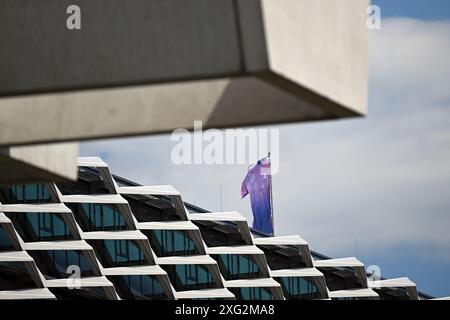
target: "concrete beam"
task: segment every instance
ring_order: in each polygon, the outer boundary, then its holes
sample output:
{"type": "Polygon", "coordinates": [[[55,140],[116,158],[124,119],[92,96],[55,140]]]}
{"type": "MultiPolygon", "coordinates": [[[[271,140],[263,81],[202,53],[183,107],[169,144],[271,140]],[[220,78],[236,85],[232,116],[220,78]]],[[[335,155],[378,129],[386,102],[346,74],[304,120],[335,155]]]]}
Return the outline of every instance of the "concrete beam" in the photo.
{"type": "Polygon", "coordinates": [[[103,0],[77,0],[81,10],[81,30],[66,29],[66,9],[73,0],[3,0],[0,15],[0,43],[6,44],[0,52],[0,145],[4,146],[59,141],[78,140],[170,132],[177,128],[193,129],[193,120],[203,120],[206,129],[341,118],[366,114],[367,94],[367,42],[366,11],[369,0],[349,0],[338,4],[311,0],[163,0],[131,0],[126,2],[103,0]]]}
{"type": "Polygon", "coordinates": [[[0,149],[0,184],[9,184],[39,182],[52,182],[70,179],[75,181],[77,177],[77,167],[78,143],[64,143],[62,144],[27,146],[14,147],[4,148],[0,149]]]}

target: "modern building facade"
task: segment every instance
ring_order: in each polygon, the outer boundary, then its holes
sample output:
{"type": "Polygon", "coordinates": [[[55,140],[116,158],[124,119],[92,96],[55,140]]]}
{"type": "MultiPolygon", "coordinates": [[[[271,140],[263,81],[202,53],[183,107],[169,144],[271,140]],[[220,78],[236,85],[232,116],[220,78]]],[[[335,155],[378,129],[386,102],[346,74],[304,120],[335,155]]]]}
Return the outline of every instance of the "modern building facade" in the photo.
{"type": "Polygon", "coordinates": [[[112,175],[107,165],[100,158],[78,158],[78,181],[40,184],[21,184],[2,186],[0,192],[0,299],[109,299],[113,300],[186,299],[293,300],[317,299],[352,300],[415,300],[433,298],[418,292],[414,283],[407,278],[368,280],[364,265],[355,258],[332,259],[310,251],[307,242],[298,235],[270,237],[250,229],[245,218],[237,212],[210,212],[183,201],[179,192],[170,186],[141,186],[122,178],[112,175]]]}

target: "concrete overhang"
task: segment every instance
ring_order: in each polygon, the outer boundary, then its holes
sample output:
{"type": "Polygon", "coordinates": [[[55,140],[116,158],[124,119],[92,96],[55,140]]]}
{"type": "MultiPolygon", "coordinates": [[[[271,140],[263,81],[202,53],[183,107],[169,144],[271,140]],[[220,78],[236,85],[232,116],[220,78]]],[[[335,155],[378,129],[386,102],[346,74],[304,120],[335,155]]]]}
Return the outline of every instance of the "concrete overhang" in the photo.
{"type": "Polygon", "coordinates": [[[0,146],[4,146],[149,134],[166,133],[178,128],[193,129],[194,120],[203,120],[203,128],[221,128],[342,118],[366,114],[368,73],[368,31],[366,25],[368,0],[326,1],[300,0],[132,0],[128,1],[80,0],[75,2],[81,9],[81,30],[68,30],[66,26],[66,10],[73,0],[3,0],[0,15],[0,42],[5,44],[0,51],[0,146]]]}
{"type": "MultiPolygon", "coordinates": [[[[34,182],[49,182],[67,180],[73,180],[77,178],[77,167],[78,143],[69,142],[71,143],[62,143],[41,145],[23,146],[16,146],[0,148],[0,185],[5,184],[25,183],[34,182]]],[[[0,133],[0,140],[2,136],[0,133]]]]}

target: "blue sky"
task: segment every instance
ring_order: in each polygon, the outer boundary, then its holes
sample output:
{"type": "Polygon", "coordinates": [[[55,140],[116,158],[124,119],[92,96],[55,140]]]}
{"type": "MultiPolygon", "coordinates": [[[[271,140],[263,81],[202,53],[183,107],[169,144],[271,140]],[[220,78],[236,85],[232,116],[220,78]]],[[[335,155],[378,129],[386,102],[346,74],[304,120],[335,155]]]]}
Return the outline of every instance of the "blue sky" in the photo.
{"type": "MultiPolygon", "coordinates": [[[[383,18],[382,29],[370,33],[370,66],[369,113],[366,118],[316,123],[278,126],[280,130],[280,171],[273,179],[275,226],[278,235],[300,234],[309,242],[311,248],[333,257],[357,256],[367,265],[380,265],[383,277],[396,277],[407,276],[418,284],[420,290],[438,296],[450,296],[450,170],[450,1],[414,1],[387,0],[372,2],[381,6],[383,18]]],[[[174,144],[168,135],[82,143],[81,153],[86,156],[101,155],[115,173],[144,184],[173,184],[183,195],[185,200],[214,211],[220,209],[219,189],[222,189],[222,210],[238,210],[251,221],[251,214],[248,199],[239,199],[240,184],[246,171],[246,166],[176,166],[170,162],[170,152],[174,144]]]]}
{"type": "Polygon", "coordinates": [[[372,0],[372,4],[381,6],[384,17],[407,17],[425,20],[429,20],[448,19],[450,16],[450,1],[446,0],[372,0]]]}

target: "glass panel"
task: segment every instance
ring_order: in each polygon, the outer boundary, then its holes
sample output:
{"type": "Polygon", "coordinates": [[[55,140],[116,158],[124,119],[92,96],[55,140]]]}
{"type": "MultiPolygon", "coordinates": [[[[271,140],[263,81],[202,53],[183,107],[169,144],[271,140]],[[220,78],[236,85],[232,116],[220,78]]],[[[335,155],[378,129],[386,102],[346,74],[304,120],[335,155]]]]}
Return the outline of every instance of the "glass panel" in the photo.
{"type": "Polygon", "coordinates": [[[57,186],[63,195],[86,194],[109,194],[111,193],[102,179],[102,178],[96,170],[91,168],[80,167],[78,173],[78,180],[75,182],[63,182],[57,183],[57,186]]]}
{"type": "Polygon", "coordinates": [[[123,187],[136,186],[133,184],[127,183],[122,180],[117,178],[118,177],[113,177],[115,181],[119,187],[123,187]]]}
{"type": "Polygon", "coordinates": [[[61,214],[40,212],[31,212],[27,213],[7,213],[7,215],[11,220],[15,228],[21,237],[26,242],[46,241],[59,240],[70,240],[74,238],[63,218],[61,214]]]}
{"type": "Polygon", "coordinates": [[[335,268],[327,267],[325,268],[317,268],[324,274],[326,281],[327,285],[330,291],[345,290],[363,288],[363,284],[359,280],[355,273],[355,271],[351,268],[344,268],[346,267],[339,268],[335,268]]]}
{"type": "Polygon", "coordinates": [[[158,230],[146,230],[142,231],[147,235],[150,241],[152,247],[158,257],[173,256],[198,255],[201,253],[195,244],[190,238],[188,232],[184,231],[158,230]]]}
{"type": "Polygon", "coordinates": [[[237,300],[275,300],[275,299],[269,288],[254,287],[248,288],[249,287],[245,287],[243,288],[230,288],[230,290],[234,293],[237,300]]]}
{"type": "Polygon", "coordinates": [[[193,221],[199,228],[201,232],[202,237],[208,247],[226,246],[235,245],[249,245],[252,243],[247,243],[239,230],[236,225],[230,222],[220,222],[198,221],[193,221]]]}
{"type": "Polygon", "coordinates": [[[383,288],[379,289],[375,288],[374,291],[375,291],[379,294],[379,298],[382,300],[410,300],[410,298],[408,292],[405,288],[402,288],[398,287],[400,288],[383,288]]]}
{"type": "Polygon", "coordinates": [[[281,284],[285,295],[287,299],[293,299],[297,300],[306,299],[318,299],[322,297],[318,288],[315,284],[313,280],[309,280],[305,278],[297,277],[284,277],[278,280],[281,284]]]}
{"type": "Polygon", "coordinates": [[[156,276],[138,275],[127,275],[123,276],[114,276],[108,277],[114,284],[117,291],[122,299],[131,300],[142,300],[163,299],[167,299],[168,297],[159,281],[156,276]]]}
{"type": "Polygon", "coordinates": [[[206,266],[202,265],[165,265],[167,266],[162,266],[167,272],[172,284],[177,291],[194,290],[204,289],[209,288],[219,288],[214,278],[206,266]]]}
{"type": "Polygon", "coordinates": [[[67,203],[68,207],[72,210],[78,223],[84,232],[93,231],[108,231],[127,230],[128,228],[122,213],[116,205],[110,204],[77,203],[67,203]]]}
{"type": "Polygon", "coordinates": [[[105,288],[101,287],[88,287],[86,288],[77,289],[61,288],[50,288],[50,290],[55,296],[59,300],[78,300],[76,301],[85,300],[110,300],[109,296],[105,293],[105,288]]]}
{"type": "Polygon", "coordinates": [[[0,251],[10,251],[14,250],[14,247],[12,241],[11,241],[9,233],[4,229],[2,225],[0,225],[0,251]]]}
{"type": "Polygon", "coordinates": [[[98,258],[101,263],[105,268],[109,267],[130,266],[147,264],[148,262],[144,255],[144,254],[139,245],[139,241],[129,240],[90,240],[89,242],[94,248],[96,254],[98,258]]]}
{"type": "Polygon", "coordinates": [[[31,276],[24,262],[0,262],[0,291],[5,290],[11,290],[30,289],[37,288],[38,286],[31,276]]]}
{"type": "Polygon", "coordinates": [[[49,189],[47,185],[41,184],[20,184],[7,187],[0,187],[0,202],[4,204],[11,204],[20,203],[24,204],[29,203],[42,203],[57,202],[52,196],[49,189]]]}
{"type": "Polygon", "coordinates": [[[39,269],[44,275],[46,279],[59,278],[66,278],[72,275],[72,273],[68,273],[68,266],[79,266],[82,277],[91,276],[95,275],[90,261],[85,256],[83,251],[77,250],[49,250],[47,251],[29,251],[29,253],[34,259],[39,269]]]}
{"type": "Polygon", "coordinates": [[[296,247],[286,246],[259,246],[260,249],[264,251],[268,264],[271,270],[289,269],[300,268],[304,268],[308,266],[301,255],[299,251],[296,247]]]}
{"type": "Polygon", "coordinates": [[[160,196],[153,196],[131,195],[122,195],[129,203],[132,211],[134,215],[139,222],[166,221],[182,220],[177,211],[173,201],[171,199],[160,196]]]}
{"type": "Polygon", "coordinates": [[[221,273],[226,280],[244,279],[257,278],[262,277],[262,274],[258,265],[251,256],[245,255],[231,255],[224,254],[220,255],[214,255],[212,256],[218,263],[221,273]]]}

